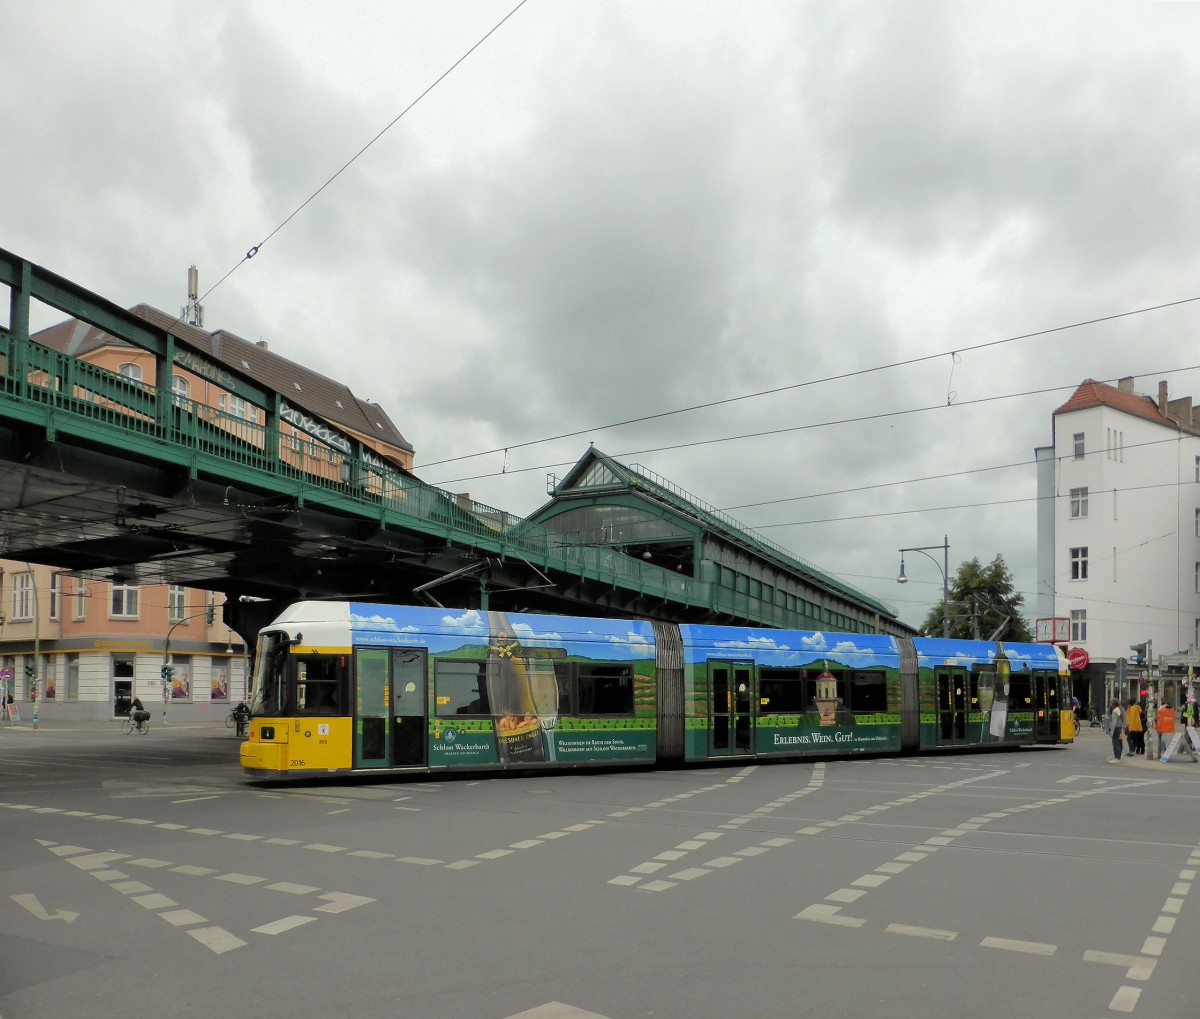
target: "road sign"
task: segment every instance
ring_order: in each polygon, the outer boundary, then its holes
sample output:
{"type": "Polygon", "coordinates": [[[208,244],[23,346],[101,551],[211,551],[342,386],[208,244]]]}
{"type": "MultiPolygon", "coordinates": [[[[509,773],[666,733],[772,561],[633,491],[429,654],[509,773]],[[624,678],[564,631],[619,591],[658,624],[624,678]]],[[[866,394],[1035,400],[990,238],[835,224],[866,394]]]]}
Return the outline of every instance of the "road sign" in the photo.
{"type": "Polygon", "coordinates": [[[1073,647],[1068,650],[1066,656],[1068,664],[1072,670],[1081,671],[1086,668],[1090,660],[1088,653],[1085,649],[1078,647],[1073,647]]]}

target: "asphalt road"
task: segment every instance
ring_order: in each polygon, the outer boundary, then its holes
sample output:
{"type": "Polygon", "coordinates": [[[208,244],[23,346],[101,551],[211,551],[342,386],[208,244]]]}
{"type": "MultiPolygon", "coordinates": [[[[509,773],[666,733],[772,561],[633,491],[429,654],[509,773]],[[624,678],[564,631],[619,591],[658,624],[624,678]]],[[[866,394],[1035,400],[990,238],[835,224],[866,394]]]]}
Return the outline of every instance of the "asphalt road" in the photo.
{"type": "Polygon", "coordinates": [[[0,728],[0,1017],[210,1017],[222,1011],[259,1017],[462,1017],[472,1019],[618,1019],[737,1016],[925,1017],[930,1015],[1095,1017],[1195,1015],[1194,946],[1199,935],[1200,764],[1107,763],[1108,738],[1091,729],[1070,747],[998,753],[729,766],[667,771],[260,787],[245,783],[237,766],[237,740],[225,728],[180,726],[127,736],[111,724],[60,726],[48,721],[40,730],[0,728]]]}

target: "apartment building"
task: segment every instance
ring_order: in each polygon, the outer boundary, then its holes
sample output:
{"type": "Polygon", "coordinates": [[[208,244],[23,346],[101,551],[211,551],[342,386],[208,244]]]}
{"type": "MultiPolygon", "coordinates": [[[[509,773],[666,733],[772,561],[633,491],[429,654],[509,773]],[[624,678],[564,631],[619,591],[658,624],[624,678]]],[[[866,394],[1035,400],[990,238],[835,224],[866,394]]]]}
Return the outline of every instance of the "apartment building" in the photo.
{"type": "MultiPolygon", "coordinates": [[[[1200,648],[1200,408],[1193,409],[1191,397],[1170,399],[1166,382],[1159,382],[1156,397],[1136,393],[1134,378],[1126,377],[1113,386],[1086,379],[1052,416],[1052,445],[1036,449],[1038,508],[1038,580],[1036,607],[1038,620],[1057,619],[1069,647],[1082,649],[1075,662],[1088,664],[1072,671],[1076,695],[1097,705],[1109,696],[1127,694],[1139,671],[1131,666],[1125,686],[1115,688],[1117,659],[1133,659],[1132,646],[1150,642],[1155,656],[1175,656],[1200,648]]],[[[1178,684],[1162,689],[1177,704],[1178,684]]]]}

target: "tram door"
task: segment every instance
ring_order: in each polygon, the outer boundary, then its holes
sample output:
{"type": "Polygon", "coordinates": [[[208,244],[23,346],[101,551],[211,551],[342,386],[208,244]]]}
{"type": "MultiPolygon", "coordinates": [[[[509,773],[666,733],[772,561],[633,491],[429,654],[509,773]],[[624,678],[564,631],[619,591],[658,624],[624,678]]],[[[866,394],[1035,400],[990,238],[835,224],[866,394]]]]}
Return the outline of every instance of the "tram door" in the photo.
{"type": "Polygon", "coordinates": [[[427,739],[426,652],[422,649],[403,648],[392,651],[392,724],[391,763],[395,766],[424,766],[427,762],[427,739]]]}
{"type": "Polygon", "coordinates": [[[354,766],[358,768],[380,768],[389,766],[390,674],[390,649],[357,648],[355,654],[355,712],[353,721],[354,729],[354,766]]]}
{"type": "Polygon", "coordinates": [[[1034,712],[1033,733],[1034,739],[1058,739],[1060,727],[1059,709],[1061,705],[1060,692],[1060,679],[1056,674],[1041,672],[1033,672],[1033,690],[1034,712]]]}
{"type": "Polygon", "coordinates": [[[725,756],[749,754],[753,745],[754,718],[752,708],[754,701],[753,685],[754,681],[753,666],[748,663],[710,661],[709,665],[710,705],[710,756],[725,756]]]}
{"type": "Polygon", "coordinates": [[[968,675],[964,670],[954,669],[937,670],[936,676],[937,688],[937,729],[939,745],[952,745],[966,743],[966,724],[969,699],[968,686],[968,675]]]}

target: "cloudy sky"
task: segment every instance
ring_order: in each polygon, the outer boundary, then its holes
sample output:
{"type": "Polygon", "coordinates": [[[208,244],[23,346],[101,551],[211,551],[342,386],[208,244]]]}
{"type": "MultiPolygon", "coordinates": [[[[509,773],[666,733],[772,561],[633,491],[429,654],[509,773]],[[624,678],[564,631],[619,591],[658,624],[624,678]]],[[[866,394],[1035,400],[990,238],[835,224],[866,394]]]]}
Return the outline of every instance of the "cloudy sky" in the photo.
{"type": "Polygon", "coordinates": [[[0,0],[0,116],[6,129],[0,245],[128,307],[141,302],[178,313],[190,264],[199,266],[205,298],[206,325],[258,340],[381,403],[415,448],[424,479],[522,516],[545,501],[548,475],[563,473],[589,446],[645,467],[918,621],[942,593],[939,569],[914,553],[907,587],[895,584],[900,547],[949,543],[951,563],[1003,554],[1032,611],[1036,584],[1033,448],[1051,441],[1051,413],[1083,378],[1136,377],[1138,391],[1200,396],[1200,301],[980,348],[985,344],[1200,296],[1194,249],[1200,229],[1200,6],[1189,4],[703,2],[699,0],[529,0],[400,119],[395,119],[512,11],[518,1],[316,0],[0,0]],[[385,128],[385,133],[306,206],[304,202],[385,128]]]}

